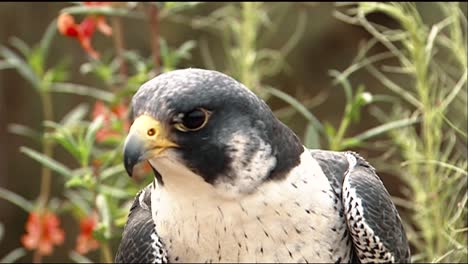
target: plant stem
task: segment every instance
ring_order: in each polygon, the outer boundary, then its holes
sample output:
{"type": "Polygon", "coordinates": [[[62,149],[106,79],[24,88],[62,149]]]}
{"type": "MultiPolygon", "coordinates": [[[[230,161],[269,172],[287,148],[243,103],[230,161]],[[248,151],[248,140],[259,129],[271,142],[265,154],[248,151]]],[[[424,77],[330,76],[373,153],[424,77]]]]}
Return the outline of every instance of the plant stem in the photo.
{"type": "Polygon", "coordinates": [[[33,256],[33,263],[41,263],[42,259],[42,255],[39,252],[39,250],[35,250],[33,256]]]}
{"type": "Polygon", "coordinates": [[[119,63],[119,72],[122,78],[125,80],[127,76],[127,65],[123,57],[124,47],[125,47],[124,42],[121,18],[117,16],[113,16],[112,21],[114,45],[119,63]]]}
{"type": "MultiPolygon", "coordinates": [[[[38,198],[39,210],[39,215],[42,215],[45,211],[48,201],[50,195],[51,179],[51,171],[47,166],[42,166],[41,173],[40,193],[38,198]]],[[[53,120],[53,112],[51,96],[47,91],[43,91],[40,95],[42,106],[43,116],[43,120],[53,120]]],[[[53,143],[48,139],[44,136],[43,139],[43,154],[47,156],[52,158],[53,154],[53,143]]],[[[42,254],[36,249],[33,256],[33,263],[41,263],[42,258],[42,254]]],[[[46,131],[44,131],[43,135],[45,135],[46,131]]],[[[42,221],[42,217],[40,217],[40,221],[42,221]]],[[[40,232],[44,231],[41,228],[40,232]]]]}
{"type": "MultiPolygon", "coordinates": [[[[50,193],[51,177],[51,171],[47,166],[42,166],[41,175],[41,181],[39,199],[39,211],[42,213],[45,208],[49,198],[50,193]]],[[[40,95],[42,103],[42,108],[43,112],[44,120],[53,120],[53,110],[51,96],[48,92],[42,92],[40,95]]],[[[53,154],[53,143],[48,139],[44,137],[43,142],[43,154],[47,156],[52,158],[53,154]]]]}
{"type": "Polygon", "coordinates": [[[101,249],[102,254],[102,258],[104,263],[111,263],[113,262],[111,250],[107,241],[105,242],[101,242],[102,251],[101,249]]]}
{"type": "Polygon", "coordinates": [[[255,63],[256,41],[258,25],[259,19],[257,15],[258,10],[261,4],[262,3],[248,2],[241,3],[242,8],[242,12],[241,29],[238,36],[240,40],[240,58],[233,58],[236,60],[240,60],[240,80],[248,87],[255,90],[257,89],[258,81],[258,73],[257,75],[254,67],[255,63]]]}
{"type": "Polygon", "coordinates": [[[350,103],[347,103],[345,110],[345,113],[343,117],[339,128],[338,131],[331,141],[330,148],[332,150],[338,151],[342,149],[343,145],[343,138],[346,131],[350,123],[350,116],[351,108],[350,103]]]}
{"type": "Polygon", "coordinates": [[[159,12],[157,5],[151,4],[149,10],[148,17],[149,15],[150,25],[150,33],[151,43],[152,53],[154,64],[154,70],[156,74],[160,74],[160,63],[159,59],[160,55],[159,38],[159,20],[158,16],[159,12]]]}

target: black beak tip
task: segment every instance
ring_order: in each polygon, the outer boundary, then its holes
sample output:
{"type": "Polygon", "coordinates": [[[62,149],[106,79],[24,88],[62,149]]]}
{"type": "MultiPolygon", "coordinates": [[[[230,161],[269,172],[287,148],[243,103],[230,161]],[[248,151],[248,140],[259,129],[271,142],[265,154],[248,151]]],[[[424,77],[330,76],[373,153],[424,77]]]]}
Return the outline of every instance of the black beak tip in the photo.
{"type": "Polygon", "coordinates": [[[133,168],[127,167],[126,165],[126,171],[129,177],[132,178],[133,174],[133,168]]]}
{"type": "Polygon", "coordinates": [[[133,136],[129,136],[126,140],[124,147],[123,159],[125,168],[129,176],[132,177],[133,173],[133,170],[136,164],[140,162],[142,158],[142,154],[144,150],[143,145],[143,144],[137,137],[133,136]]]}

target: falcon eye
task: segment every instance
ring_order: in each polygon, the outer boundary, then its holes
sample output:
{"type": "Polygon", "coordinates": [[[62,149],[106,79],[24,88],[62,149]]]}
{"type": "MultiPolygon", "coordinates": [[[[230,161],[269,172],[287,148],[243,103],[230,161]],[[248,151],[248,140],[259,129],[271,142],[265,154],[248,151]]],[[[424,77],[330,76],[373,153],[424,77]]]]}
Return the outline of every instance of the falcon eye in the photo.
{"type": "Polygon", "coordinates": [[[204,127],[206,124],[208,120],[210,113],[209,111],[205,109],[199,108],[187,113],[183,114],[180,118],[174,125],[175,128],[183,132],[192,131],[196,131],[204,127]]]}
{"type": "Polygon", "coordinates": [[[156,134],[154,133],[156,133],[154,128],[150,128],[147,132],[148,137],[149,136],[152,136],[156,134]]]}

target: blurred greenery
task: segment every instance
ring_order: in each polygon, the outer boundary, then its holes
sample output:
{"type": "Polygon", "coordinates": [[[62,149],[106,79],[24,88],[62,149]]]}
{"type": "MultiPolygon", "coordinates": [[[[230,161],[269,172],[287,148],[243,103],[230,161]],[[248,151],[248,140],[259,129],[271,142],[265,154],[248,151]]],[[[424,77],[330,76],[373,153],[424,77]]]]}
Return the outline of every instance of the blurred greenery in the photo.
{"type": "Polygon", "coordinates": [[[36,21],[9,15],[20,10],[35,13],[36,4],[1,3],[0,13],[4,25],[0,33],[0,144],[6,148],[0,159],[0,191],[0,208],[4,213],[0,219],[0,262],[32,261],[112,262],[133,195],[151,180],[150,171],[141,165],[136,183],[124,175],[121,148],[128,128],[127,107],[131,97],[141,84],[161,72],[188,67],[213,69],[227,73],[246,85],[266,101],[277,116],[299,135],[308,148],[358,151],[375,166],[398,206],[412,247],[413,262],[468,262],[467,241],[467,178],[467,20],[467,3],[405,3],[387,2],[333,3],[270,3],[254,2],[232,3],[177,2],[151,3],[125,2],[109,4],[48,3],[36,21]],[[19,237],[24,234],[28,211],[51,211],[60,216],[67,241],[51,256],[23,249],[19,237]],[[101,56],[95,60],[80,48],[79,41],[57,34],[57,17],[66,11],[77,19],[104,17],[114,29],[112,37],[95,36],[92,42],[101,56]],[[99,217],[91,236],[101,244],[96,251],[77,253],[76,240],[80,220],[94,213],[99,217]]]}

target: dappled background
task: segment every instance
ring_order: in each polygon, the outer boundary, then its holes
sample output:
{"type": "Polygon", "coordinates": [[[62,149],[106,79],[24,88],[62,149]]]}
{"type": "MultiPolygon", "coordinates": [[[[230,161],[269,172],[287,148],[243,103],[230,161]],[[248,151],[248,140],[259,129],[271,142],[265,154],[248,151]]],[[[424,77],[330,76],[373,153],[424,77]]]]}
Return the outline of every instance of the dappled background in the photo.
{"type": "Polygon", "coordinates": [[[140,180],[133,181],[127,177],[120,163],[121,142],[126,132],[126,109],[130,97],[142,83],[162,71],[191,67],[214,69],[233,76],[265,99],[277,116],[298,134],[308,147],[338,150],[350,149],[358,152],[373,164],[401,212],[411,242],[414,261],[467,261],[466,159],[467,122],[466,95],[466,4],[447,3],[341,5],[330,3],[205,3],[127,4],[101,5],[98,1],[94,4],[60,3],[0,3],[0,197],[0,261],[33,261],[107,261],[115,252],[131,198],[150,178],[142,166],[140,180]],[[44,212],[45,208],[56,215],[61,225],[50,255],[21,238],[28,233],[25,223],[31,223],[30,211],[44,212]],[[86,17],[96,25],[94,34],[81,31],[86,17]],[[77,139],[84,138],[85,144],[70,147],[66,133],[77,139]],[[44,177],[51,172],[50,195],[45,198],[44,177]],[[66,11],[76,24],[65,23],[63,15],[57,28],[57,18],[66,11]],[[77,238],[80,234],[88,243],[79,250],[77,238]],[[53,158],[56,162],[46,159],[40,153],[53,158]],[[45,129],[50,135],[43,139],[45,129]],[[86,46],[87,37],[92,46],[86,46]],[[105,173],[105,179],[98,180],[105,173]]]}

